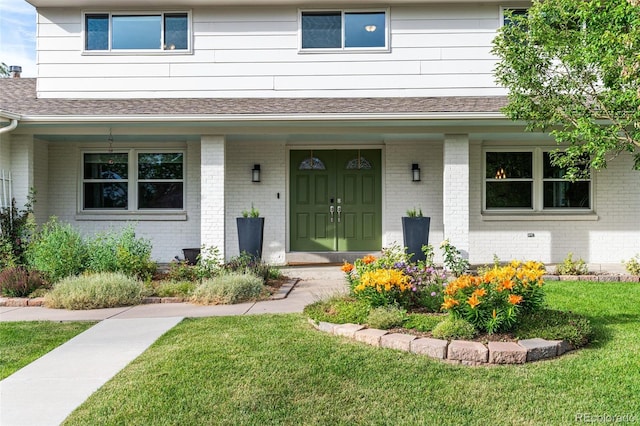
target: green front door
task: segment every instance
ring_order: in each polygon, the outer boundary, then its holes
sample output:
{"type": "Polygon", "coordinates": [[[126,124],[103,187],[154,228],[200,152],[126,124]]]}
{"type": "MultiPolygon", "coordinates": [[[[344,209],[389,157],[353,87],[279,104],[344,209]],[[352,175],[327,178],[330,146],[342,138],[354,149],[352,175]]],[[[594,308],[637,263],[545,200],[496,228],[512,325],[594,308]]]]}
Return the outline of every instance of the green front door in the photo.
{"type": "Polygon", "coordinates": [[[290,185],[291,251],[373,251],[381,249],[381,150],[294,150],[290,156],[290,185]]]}

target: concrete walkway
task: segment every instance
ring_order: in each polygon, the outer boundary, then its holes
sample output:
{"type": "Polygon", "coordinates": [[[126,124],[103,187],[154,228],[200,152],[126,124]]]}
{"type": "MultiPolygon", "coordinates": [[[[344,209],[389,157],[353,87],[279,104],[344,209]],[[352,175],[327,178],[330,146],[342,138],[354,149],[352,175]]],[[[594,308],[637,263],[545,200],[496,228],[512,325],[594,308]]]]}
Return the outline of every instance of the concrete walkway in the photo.
{"type": "Polygon", "coordinates": [[[301,279],[285,299],[233,305],[201,306],[184,303],[142,305],[133,307],[80,311],[57,310],[37,307],[0,307],[0,321],[33,321],[40,320],[63,321],[80,321],[85,320],[100,321],[97,325],[84,332],[25,367],[0,382],[0,426],[37,426],[58,425],[94,392],[144,351],[161,336],[186,317],[199,317],[301,312],[304,306],[326,296],[346,289],[344,277],[338,266],[288,268],[282,271],[288,276],[301,279]]]}

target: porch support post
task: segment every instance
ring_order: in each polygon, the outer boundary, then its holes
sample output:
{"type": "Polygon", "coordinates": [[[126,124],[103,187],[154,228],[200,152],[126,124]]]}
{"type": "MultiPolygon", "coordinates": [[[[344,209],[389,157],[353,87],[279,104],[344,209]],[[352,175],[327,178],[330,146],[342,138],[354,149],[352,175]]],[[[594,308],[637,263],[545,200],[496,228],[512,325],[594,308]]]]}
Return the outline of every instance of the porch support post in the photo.
{"type": "Polygon", "coordinates": [[[444,235],[453,245],[459,249],[465,258],[469,259],[469,137],[465,134],[445,134],[444,139],[443,159],[444,165],[443,188],[443,209],[444,235]]]}
{"type": "Polygon", "coordinates": [[[34,187],[37,191],[46,192],[46,188],[39,188],[35,188],[34,174],[34,151],[35,151],[33,135],[10,135],[11,140],[10,151],[10,166],[8,171],[11,171],[13,196],[16,200],[17,205],[19,209],[26,203],[30,188],[34,187]]]}
{"type": "Polygon", "coordinates": [[[225,257],[225,137],[221,135],[202,135],[201,140],[201,229],[201,244],[210,247],[214,246],[219,249],[221,255],[225,257]]]}

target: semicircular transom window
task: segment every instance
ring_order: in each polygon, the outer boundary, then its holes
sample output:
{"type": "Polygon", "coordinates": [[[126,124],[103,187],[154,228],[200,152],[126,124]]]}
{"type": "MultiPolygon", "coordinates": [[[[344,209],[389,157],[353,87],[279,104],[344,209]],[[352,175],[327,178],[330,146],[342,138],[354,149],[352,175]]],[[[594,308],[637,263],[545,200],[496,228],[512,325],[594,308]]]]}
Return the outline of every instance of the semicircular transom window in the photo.
{"type": "Polygon", "coordinates": [[[347,162],[346,169],[349,170],[358,170],[365,169],[367,170],[372,169],[371,163],[365,158],[363,157],[358,157],[351,160],[347,162]]]}
{"type": "Polygon", "coordinates": [[[299,170],[326,170],[326,168],[324,164],[319,158],[315,157],[309,157],[311,158],[307,158],[301,162],[299,166],[299,170]]]}

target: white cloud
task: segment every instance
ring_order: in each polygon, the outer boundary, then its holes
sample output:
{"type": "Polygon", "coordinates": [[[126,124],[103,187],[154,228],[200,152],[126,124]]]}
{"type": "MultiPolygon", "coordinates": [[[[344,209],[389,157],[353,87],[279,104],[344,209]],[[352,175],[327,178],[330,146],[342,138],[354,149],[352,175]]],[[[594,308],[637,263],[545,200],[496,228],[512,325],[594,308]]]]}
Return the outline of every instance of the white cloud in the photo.
{"type": "Polygon", "coordinates": [[[19,65],[23,67],[23,77],[35,77],[37,74],[36,61],[36,43],[35,36],[36,26],[35,9],[23,0],[0,0],[0,61],[10,65],[19,65]]]}

